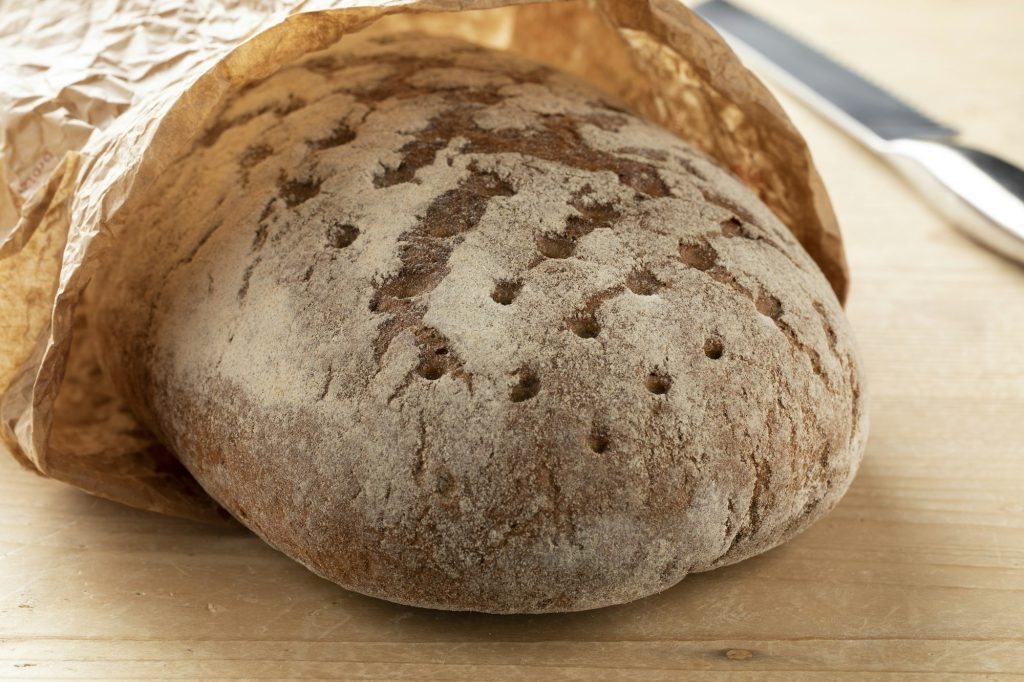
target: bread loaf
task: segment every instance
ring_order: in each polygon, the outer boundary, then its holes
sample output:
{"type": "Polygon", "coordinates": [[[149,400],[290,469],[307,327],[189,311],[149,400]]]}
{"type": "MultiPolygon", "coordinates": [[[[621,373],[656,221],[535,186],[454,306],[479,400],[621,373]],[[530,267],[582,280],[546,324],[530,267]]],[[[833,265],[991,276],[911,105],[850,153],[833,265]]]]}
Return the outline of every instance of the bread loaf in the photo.
{"type": "Polygon", "coordinates": [[[156,181],[145,202],[127,208],[121,248],[143,255],[111,265],[91,284],[98,340],[105,367],[142,422],[173,450],[207,491],[254,532],[310,569],[352,590],[406,604],[501,613],[569,611],[620,603],[664,590],[685,577],[761,553],[800,532],[835,505],[855,474],[867,434],[860,371],[848,324],[826,279],[783,224],[731,174],[679,139],[628,112],[585,83],[520,58],[455,41],[411,35],[366,41],[292,66],[236,95],[188,155],[156,181]]]}

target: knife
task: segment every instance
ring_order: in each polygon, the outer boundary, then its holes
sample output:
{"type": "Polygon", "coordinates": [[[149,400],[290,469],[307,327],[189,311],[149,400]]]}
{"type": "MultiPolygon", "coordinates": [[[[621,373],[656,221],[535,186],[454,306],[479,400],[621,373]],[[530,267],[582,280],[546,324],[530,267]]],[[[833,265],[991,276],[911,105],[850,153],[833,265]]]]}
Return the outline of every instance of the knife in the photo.
{"type": "Polygon", "coordinates": [[[693,9],[724,36],[727,41],[775,81],[887,161],[944,216],[972,238],[999,253],[1024,265],[1024,170],[994,155],[954,143],[956,131],[940,124],[770,24],[724,0],[708,0],[693,9]]]}

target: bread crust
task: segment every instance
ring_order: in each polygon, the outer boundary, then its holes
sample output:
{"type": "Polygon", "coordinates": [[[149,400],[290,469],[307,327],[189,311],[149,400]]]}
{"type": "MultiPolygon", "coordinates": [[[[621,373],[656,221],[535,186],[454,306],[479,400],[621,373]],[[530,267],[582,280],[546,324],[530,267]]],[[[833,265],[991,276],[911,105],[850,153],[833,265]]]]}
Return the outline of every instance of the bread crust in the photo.
{"type": "Polygon", "coordinates": [[[624,602],[663,590],[686,576],[761,553],[798,533],[834,506],[853,478],[868,431],[859,365],[850,330],[828,282],[786,228],[736,179],[686,143],[628,113],[582,82],[521,59],[456,41],[407,36],[370,41],[292,66],[235,97],[191,153],[156,183],[147,200],[120,215],[147,228],[123,231],[147,256],[104,271],[93,284],[100,344],[107,370],[140,418],[233,515],[286,554],[349,589],[411,605],[505,613],[579,610],[624,602]]]}

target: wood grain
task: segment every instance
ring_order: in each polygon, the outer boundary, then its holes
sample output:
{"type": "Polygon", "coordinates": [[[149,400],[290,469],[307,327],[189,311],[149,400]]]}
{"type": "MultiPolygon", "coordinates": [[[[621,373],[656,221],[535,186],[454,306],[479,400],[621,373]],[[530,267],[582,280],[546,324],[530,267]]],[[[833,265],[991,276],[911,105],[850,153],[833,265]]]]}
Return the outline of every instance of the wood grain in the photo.
{"type": "MultiPolygon", "coordinates": [[[[848,242],[854,283],[849,309],[869,372],[872,430],[866,462],[849,495],[831,515],[787,546],[735,566],[691,578],[660,595],[621,607],[559,616],[507,617],[444,613],[405,608],[346,592],[316,577],[246,533],[173,520],[123,508],[24,472],[0,458],[0,679],[266,679],[289,678],[505,680],[990,679],[1024,675],[1024,270],[980,249],[942,223],[887,169],[807,111],[784,99],[811,144],[834,199],[848,242]]],[[[747,4],[965,131],[965,138],[1024,164],[1024,52],[1018,46],[1024,6],[1010,1],[865,0],[858,3],[821,3],[808,0],[761,0],[747,4]]]]}

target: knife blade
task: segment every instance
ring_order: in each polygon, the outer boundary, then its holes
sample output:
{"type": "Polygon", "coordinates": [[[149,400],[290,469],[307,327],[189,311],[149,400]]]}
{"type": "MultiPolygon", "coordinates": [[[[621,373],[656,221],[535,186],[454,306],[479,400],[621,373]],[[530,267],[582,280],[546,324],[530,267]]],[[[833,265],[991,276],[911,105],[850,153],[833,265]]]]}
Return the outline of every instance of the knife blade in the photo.
{"type": "Polygon", "coordinates": [[[978,242],[1012,259],[1024,264],[1024,171],[1011,163],[987,153],[954,143],[955,130],[939,123],[769,23],[724,0],[710,0],[693,7],[696,12],[722,34],[724,38],[759,70],[890,163],[942,214],[978,242]]]}

